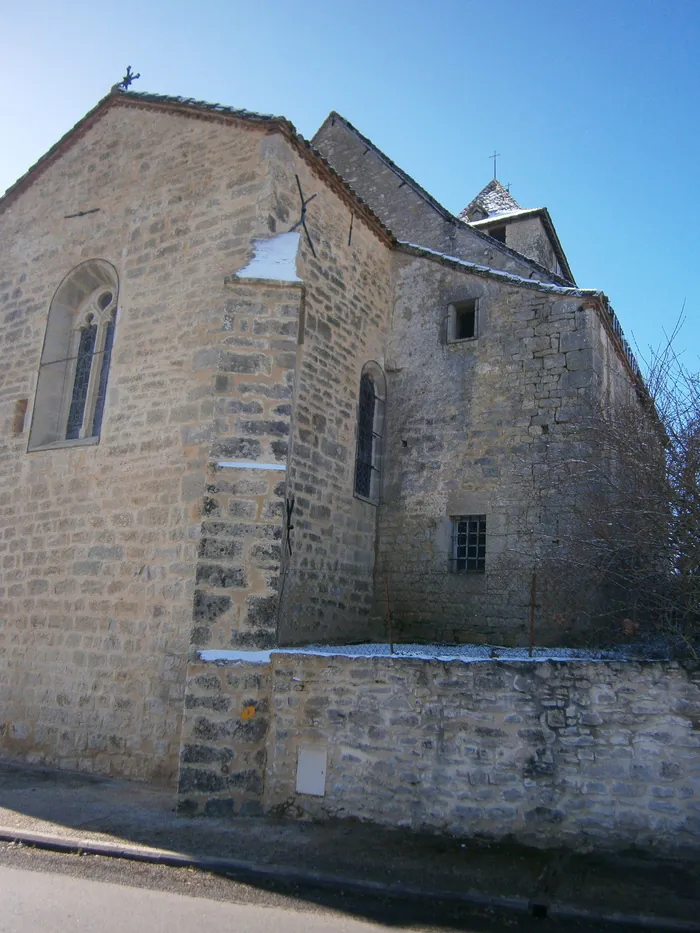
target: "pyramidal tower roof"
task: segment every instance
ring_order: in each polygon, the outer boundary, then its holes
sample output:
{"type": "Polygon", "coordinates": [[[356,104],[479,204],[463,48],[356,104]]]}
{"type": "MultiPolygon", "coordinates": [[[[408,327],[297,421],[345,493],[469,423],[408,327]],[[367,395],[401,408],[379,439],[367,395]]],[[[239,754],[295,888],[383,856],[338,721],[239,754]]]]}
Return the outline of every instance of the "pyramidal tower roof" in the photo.
{"type": "Polygon", "coordinates": [[[496,179],[492,179],[464,209],[458,217],[465,222],[470,222],[505,213],[521,210],[520,206],[501,183],[496,179]]]}

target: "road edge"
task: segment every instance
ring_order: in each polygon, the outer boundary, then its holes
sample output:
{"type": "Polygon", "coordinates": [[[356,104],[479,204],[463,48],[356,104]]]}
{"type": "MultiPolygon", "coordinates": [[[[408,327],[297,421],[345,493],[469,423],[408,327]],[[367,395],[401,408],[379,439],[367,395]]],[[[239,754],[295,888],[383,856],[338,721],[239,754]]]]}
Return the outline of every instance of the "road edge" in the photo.
{"type": "Polygon", "coordinates": [[[575,919],[629,925],[681,933],[699,933],[700,923],[642,914],[604,913],[552,901],[485,895],[474,892],[450,892],[430,891],[399,883],[388,884],[369,880],[362,880],[305,869],[261,865],[257,863],[220,857],[188,855],[163,849],[105,842],[82,838],[72,838],[15,829],[0,826],[0,841],[21,844],[25,846],[69,854],[89,854],[171,867],[190,868],[247,878],[255,877],[278,882],[356,891],[369,894],[426,900],[437,900],[518,912],[563,919],[575,919]]]}

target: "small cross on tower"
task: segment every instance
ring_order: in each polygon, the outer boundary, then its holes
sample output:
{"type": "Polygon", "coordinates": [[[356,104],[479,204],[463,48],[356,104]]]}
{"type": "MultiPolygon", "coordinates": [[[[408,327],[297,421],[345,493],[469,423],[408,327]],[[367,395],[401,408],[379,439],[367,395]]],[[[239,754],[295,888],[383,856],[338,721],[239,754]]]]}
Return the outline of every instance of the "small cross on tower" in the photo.
{"type": "Polygon", "coordinates": [[[494,181],[497,177],[497,159],[500,155],[500,153],[497,153],[495,149],[494,148],[494,152],[489,158],[493,159],[494,163],[494,181]]]}

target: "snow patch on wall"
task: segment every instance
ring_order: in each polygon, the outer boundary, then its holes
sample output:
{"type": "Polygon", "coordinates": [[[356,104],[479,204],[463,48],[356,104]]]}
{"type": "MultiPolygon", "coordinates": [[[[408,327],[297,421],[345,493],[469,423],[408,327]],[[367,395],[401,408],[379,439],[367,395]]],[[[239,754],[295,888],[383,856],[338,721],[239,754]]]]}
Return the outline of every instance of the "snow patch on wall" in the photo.
{"type": "Polygon", "coordinates": [[[219,662],[232,663],[241,662],[257,664],[264,664],[270,662],[271,651],[221,650],[202,650],[198,652],[200,660],[207,662],[219,662]]]}
{"type": "Polygon", "coordinates": [[[254,255],[249,264],[237,273],[237,278],[259,278],[290,282],[299,282],[303,281],[296,275],[296,258],[299,241],[300,232],[288,232],[269,239],[258,239],[253,241],[254,255]]]}

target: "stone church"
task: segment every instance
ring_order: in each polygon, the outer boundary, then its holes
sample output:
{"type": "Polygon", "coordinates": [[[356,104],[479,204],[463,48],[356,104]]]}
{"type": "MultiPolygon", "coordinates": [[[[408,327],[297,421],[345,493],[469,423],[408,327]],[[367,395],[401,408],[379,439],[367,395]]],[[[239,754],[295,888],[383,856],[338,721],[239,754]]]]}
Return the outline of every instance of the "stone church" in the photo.
{"type": "MultiPolygon", "coordinates": [[[[310,143],[286,119],[189,100],[116,88],[45,154],[0,200],[0,753],[10,757],[167,783],[176,781],[188,709],[204,704],[195,694],[207,681],[202,659],[207,651],[264,651],[275,647],[386,641],[527,644],[533,521],[555,548],[561,516],[552,452],[574,444],[577,419],[596,402],[642,391],[639,371],[603,292],[578,288],[547,208],[523,209],[497,180],[490,181],[455,217],[344,118],[332,112],[310,143]],[[524,483],[537,484],[537,516],[530,516],[524,483]]],[[[549,644],[562,636],[550,618],[540,617],[536,637],[549,644]]]]}

